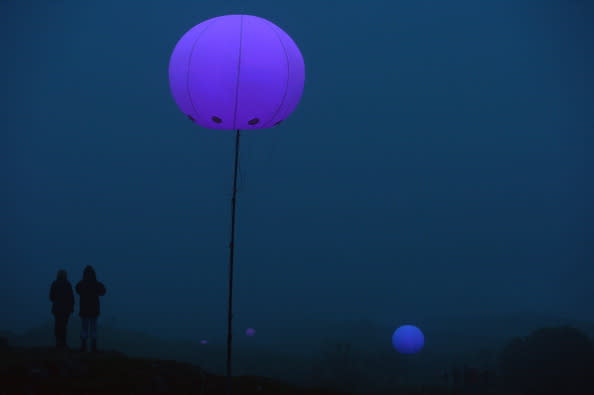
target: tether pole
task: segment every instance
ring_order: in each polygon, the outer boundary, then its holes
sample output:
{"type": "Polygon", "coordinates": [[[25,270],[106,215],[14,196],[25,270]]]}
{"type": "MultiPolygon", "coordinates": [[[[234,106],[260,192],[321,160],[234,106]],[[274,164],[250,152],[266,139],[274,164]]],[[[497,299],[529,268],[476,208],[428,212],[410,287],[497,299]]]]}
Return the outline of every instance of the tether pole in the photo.
{"type": "Polygon", "coordinates": [[[227,319],[228,323],[227,330],[227,358],[226,362],[227,376],[227,395],[232,395],[232,375],[231,371],[232,341],[232,320],[233,316],[232,312],[233,292],[233,279],[234,257],[235,222],[236,205],[237,183],[240,134],[240,130],[236,130],[235,151],[233,184],[231,219],[230,254],[229,259],[228,301],[228,312],[227,319]]]}

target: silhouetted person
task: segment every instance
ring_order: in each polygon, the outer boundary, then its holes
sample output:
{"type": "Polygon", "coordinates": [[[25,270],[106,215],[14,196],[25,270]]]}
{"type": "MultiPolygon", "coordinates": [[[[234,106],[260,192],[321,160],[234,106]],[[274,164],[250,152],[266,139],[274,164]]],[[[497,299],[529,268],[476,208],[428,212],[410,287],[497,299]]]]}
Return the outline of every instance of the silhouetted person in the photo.
{"type": "Polygon", "coordinates": [[[67,325],[70,314],[74,311],[74,297],[71,283],[67,279],[67,274],[65,270],[58,270],[56,281],[53,281],[50,289],[49,298],[52,303],[53,301],[52,310],[55,320],[55,326],[54,331],[56,342],[56,348],[67,348],[66,339],[67,325]]]}
{"type": "Polygon", "coordinates": [[[90,332],[91,342],[91,351],[97,351],[96,341],[97,333],[97,319],[100,313],[100,309],[99,296],[105,295],[106,289],[103,283],[97,281],[95,272],[92,266],[89,265],[84,268],[83,278],[76,286],[76,291],[80,296],[80,308],[79,315],[81,318],[82,327],[81,336],[81,351],[86,351],[87,340],[90,332]]]}

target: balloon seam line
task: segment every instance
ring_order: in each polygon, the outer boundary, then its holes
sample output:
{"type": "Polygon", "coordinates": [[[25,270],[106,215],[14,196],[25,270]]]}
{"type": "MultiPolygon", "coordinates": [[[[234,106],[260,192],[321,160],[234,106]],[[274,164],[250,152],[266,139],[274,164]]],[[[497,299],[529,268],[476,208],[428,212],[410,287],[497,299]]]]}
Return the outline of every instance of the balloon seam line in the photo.
{"type": "Polygon", "coordinates": [[[192,46],[188,60],[187,74],[186,79],[186,88],[189,100],[193,110],[195,111],[193,115],[197,118],[200,116],[193,101],[191,92],[190,87],[190,68],[191,62],[194,52],[196,46],[198,41],[201,37],[216,21],[214,20],[199,33],[194,42],[192,46]]]}
{"type": "Polygon", "coordinates": [[[285,87],[283,97],[280,103],[277,108],[268,122],[269,123],[273,121],[279,112],[283,105],[286,99],[288,91],[288,85],[290,77],[290,64],[288,55],[284,44],[277,32],[273,27],[266,23],[267,27],[272,30],[272,31],[279,41],[284,53],[286,61],[287,73],[287,77],[285,81],[285,87]]]}
{"type": "Polygon", "coordinates": [[[235,93],[235,103],[233,123],[233,130],[237,129],[236,125],[237,123],[237,114],[238,104],[239,86],[240,82],[241,64],[242,47],[243,29],[243,15],[241,15],[240,20],[240,24],[239,47],[239,52],[237,70],[236,90],[235,93]]]}

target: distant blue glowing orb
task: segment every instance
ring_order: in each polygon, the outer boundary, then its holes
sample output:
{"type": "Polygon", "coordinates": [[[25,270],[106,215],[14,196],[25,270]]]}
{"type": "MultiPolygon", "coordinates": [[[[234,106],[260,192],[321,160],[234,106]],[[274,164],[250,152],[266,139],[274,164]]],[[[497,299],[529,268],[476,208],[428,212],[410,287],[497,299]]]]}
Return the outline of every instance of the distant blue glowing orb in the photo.
{"type": "Polygon", "coordinates": [[[255,329],[251,328],[247,328],[245,332],[247,336],[254,336],[256,332],[255,329]]]}
{"type": "Polygon", "coordinates": [[[392,345],[400,354],[414,354],[420,351],[424,345],[424,336],[420,329],[412,325],[404,325],[395,330],[392,336],[392,345]]]}
{"type": "Polygon", "coordinates": [[[208,344],[208,341],[206,340],[202,340],[201,339],[200,344],[208,344]]]}

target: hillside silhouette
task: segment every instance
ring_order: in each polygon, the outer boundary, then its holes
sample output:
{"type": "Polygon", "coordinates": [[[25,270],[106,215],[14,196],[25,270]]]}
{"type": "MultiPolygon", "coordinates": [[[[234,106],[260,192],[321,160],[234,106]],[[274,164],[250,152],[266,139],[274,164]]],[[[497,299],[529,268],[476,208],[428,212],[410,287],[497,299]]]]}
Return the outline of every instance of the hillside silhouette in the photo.
{"type": "MultiPolygon", "coordinates": [[[[477,393],[504,394],[539,386],[532,383],[520,382],[514,377],[513,366],[526,363],[526,354],[508,351],[518,338],[525,339],[548,328],[566,328],[570,325],[576,336],[586,339],[594,333],[594,325],[538,315],[521,314],[498,317],[460,317],[442,321],[436,318],[423,323],[429,346],[418,355],[402,356],[386,345],[385,337],[391,332],[391,327],[366,320],[326,323],[318,332],[317,338],[306,332],[312,347],[306,352],[286,352],[273,344],[247,348],[237,344],[234,358],[234,373],[238,388],[236,393],[312,393],[405,394],[477,393]],[[501,365],[505,350],[514,362],[501,365]]],[[[48,346],[53,344],[51,321],[18,334],[0,330],[0,338],[5,339],[2,347],[0,393],[47,393],[31,387],[69,388],[70,393],[157,393],[202,393],[215,394],[224,391],[224,344],[201,345],[197,340],[167,339],[137,331],[106,325],[101,327],[103,345],[99,353],[82,353],[72,350],[61,353],[48,346]],[[6,387],[8,382],[16,383],[11,387],[6,387]]],[[[73,323],[73,330],[69,330],[68,344],[76,345],[77,332],[73,323]]],[[[588,339],[584,341],[583,354],[580,358],[589,358],[588,339]]],[[[535,377],[545,368],[532,362],[535,377]]],[[[558,338],[545,340],[540,347],[551,348],[545,342],[559,343],[558,338]]],[[[556,381],[557,388],[563,388],[565,378],[561,377],[556,381]]],[[[303,345],[308,338],[294,340],[303,345]]],[[[574,358],[566,353],[563,358],[574,358]]],[[[568,364],[559,357],[559,363],[568,364]]]]}

